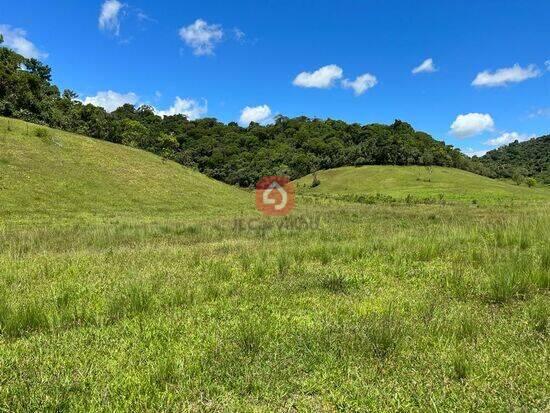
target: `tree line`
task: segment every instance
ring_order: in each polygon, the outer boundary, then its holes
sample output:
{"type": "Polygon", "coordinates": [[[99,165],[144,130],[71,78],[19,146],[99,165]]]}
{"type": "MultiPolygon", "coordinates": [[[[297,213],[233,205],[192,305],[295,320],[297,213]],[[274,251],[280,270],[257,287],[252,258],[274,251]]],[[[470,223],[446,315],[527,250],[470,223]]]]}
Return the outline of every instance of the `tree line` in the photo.
{"type": "Polygon", "coordinates": [[[516,141],[508,145],[489,152],[479,160],[496,175],[500,177],[511,178],[518,184],[522,184],[524,182],[529,185],[533,183],[532,179],[535,179],[545,184],[550,184],[550,135],[546,135],[538,138],[523,142],[516,141]]]}
{"type": "Polygon", "coordinates": [[[453,167],[497,178],[499,169],[491,163],[469,158],[452,146],[436,140],[424,132],[416,131],[408,123],[398,120],[391,125],[374,124],[364,125],[329,119],[324,120],[305,117],[289,118],[280,115],[269,125],[251,124],[244,128],[233,122],[225,124],[213,118],[190,120],[181,115],[159,117],[152,107],[144,105],[139,107],[127,104],[110,113],[99,107],[81,102],[72,90],[61,91],[52,83],[51,68],[34,58],[26,58],[5,47],[0,47],[0,115],[19,119],[150,151],[227,183],[247,187],[252,186],[264,175],[284,175],[295,179],[318,170],[353,165],[433,165],[453,167]]]}

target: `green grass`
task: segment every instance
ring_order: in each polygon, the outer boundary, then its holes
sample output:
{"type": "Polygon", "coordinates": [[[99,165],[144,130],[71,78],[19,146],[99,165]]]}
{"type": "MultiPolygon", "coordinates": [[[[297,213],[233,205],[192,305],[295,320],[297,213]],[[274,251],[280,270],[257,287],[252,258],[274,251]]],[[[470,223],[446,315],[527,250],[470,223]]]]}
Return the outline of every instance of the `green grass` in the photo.
{"type": "MultiPolygon", "coordinates": [[[[99,156],[104,147],[136,162],[133,166],[158,175],[144,181],[153,191],[135,189],[145,204],[143,210],[121,196],[106,197],[108,192],[78,192],[84,201],[76,203],[81,162],[69,163],[62,154],[42,156],[27,140],[24,124],[11,123],[19,137],[1,135],[0,171],[15,164],[22,169],[27,151],[42,162],[39,167],[47,180],[33,173],[18,193],[9,179],[9,196],[4,193],[0,231],[0,411],[235,411],[242,412],[305,411],[311,412],[366,411],[547,411],[549,404],[550,363],[549,336],[550,203],[526,199],[514,205],[495,201],[473,207],[460,203],[437,204],[377,203],[373,205],[301,196],[293,216],[271,219],[253,213],[252,197],[142,152],[50,131],[53,142],[61,136],[79,148],[79,138],[96,149],[86,156],[99,156]],[[192,200],[162,209],[161,185],[184,186],[190,179],[220,188],[223,202],[238,201],[225,207],[205,193],[199,206],[192,200]],[[47,212],[24,204],[38,186],[57,188],[51,171],[61,162],[66,165],[60,211],[51,200],[47,212]],[[159,171],[174,167],[166,182],[159,171]]],[[[107,183],[118,178],[102,172],[113,166],[104,165],[94,170],[107,183]]]]}
{"type": "Polygon", "coordinates": [[[296,181],[301,193],[311,195],[343,196],[348,195],[369,195],[374,196],[378,194],[404,200],[409,196],[419,199],[428,198],[438,203],[443,200],[494,203],[517,201],[524,202],[528,200],[550,200],[550,188],[546,187],[530,188],[484,177],[464,171],[450,168],[434,167],[430,170],[420,166],[364,166],[360,167],[345,167],[317,172],[317,176],[321,184],[312,188],[313,176],[309,175],[296,181]]]}
{"type": "Polygon", "coordinates": [[[43,216],[46,220],[55,216],[65,220],[66,216],[121,218],[128,216],[152,219],[170,216],[179,218],[230,215],[250,209],[249,193],[213,180],[203,175],[144,151],[55,130],[11,119],[0,118],[0,224],[3,219],[11,222],[31,216],[43,216]]]}

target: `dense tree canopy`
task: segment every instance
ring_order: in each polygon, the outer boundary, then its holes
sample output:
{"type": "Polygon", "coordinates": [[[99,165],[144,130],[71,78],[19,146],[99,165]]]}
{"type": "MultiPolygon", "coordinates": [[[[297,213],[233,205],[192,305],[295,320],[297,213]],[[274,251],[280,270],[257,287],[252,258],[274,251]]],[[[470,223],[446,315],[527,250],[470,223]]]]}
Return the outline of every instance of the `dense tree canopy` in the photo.
{"type": "Polygon", "coordinates": [[[279,174],[295,179],[317,170],[349,165],[387,164],[392,165],[435,165],[455,167],[487,175],[497,175],[501,171],[489,162],[473,161],[451,146],[435,140],[426,133],[416,131],[407,123],[397,120],[391,125],[372,124],[368,125],[351,124],[331,119],[324,120],[301,117],[291,119],[283,116],[277,117],[273,124],[264,126],[254,123],[244,128],[235,123],[223,124],[212,118],[189,121],[184,115],[158,116],[150,106],[135,107],[127,104],[108,114],[103,108],[81,103],[74,92],[66,90],[62,93],[51,82],[51,69],[35,59],[28,59],[7,48],[0,47],[0,115],[12,117],[147,150],[196,169],[216,179],[242,186],[253,186],[261,176],[279,174]]]}
{"type": "Polygon", "coordinates": [[[498,177],[515,178],[528,177],[535,178],[540,182],[550,185],[550,135],[549,135],[523,142],[516,141],[508,145],[489,152],[481,158],[481,162],[498,177]]]}

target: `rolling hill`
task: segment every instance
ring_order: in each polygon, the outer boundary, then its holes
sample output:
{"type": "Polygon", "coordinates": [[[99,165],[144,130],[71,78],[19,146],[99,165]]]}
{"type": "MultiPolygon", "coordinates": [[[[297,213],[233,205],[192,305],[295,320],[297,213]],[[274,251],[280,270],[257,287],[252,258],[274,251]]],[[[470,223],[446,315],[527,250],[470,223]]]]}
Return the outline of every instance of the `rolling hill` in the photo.
{"type": "Polygon", "coordinates": [[[441,193],[445,199],[470,201],[474,200],[485,201],[526,200],[550,200],[550,191],[546,188],[533,188],[521,187],[505,182],[488,178],[458,169],[438,167],[433,167],[430,172],[428,168],[417,166],[365,166],[361,167],[345,167],[322,171],[316,173],[321,185],[312,188],[313,175],[309,175],[296,181],[300,194],[380,194],[398,198],[404,198],[408,195],[424,198],[439,198],[441,193]]]}
{"type": "MultiPolygon", "coordinates": [[[[399,411],[404,407],[443,411],[544,411],[547,405],[548,372],[540,367],[547,344],[550,203],[520,202],[512,208],[483,204],[478,208],[458,202],[447,205],[366,205],[356,202],[311,202],[309,195],[298,199],[298,214],[285,218],[258,220],[251,194],[140,150],[0,117],[0,411],[72,411],[79,412],[130,411],[349,411],[361,406],[373,411],[399,411]]],[[[425,167],[346,167],[319,172],[320,186],[310,189],[311,177],[299,181],[301,193],[340,194],[383,192],[396,197],[445,195],[456,199],[510,197],[517,199],[549,199],[545,189],[518,187],[454,169],[434,168],[429,177],[425,167]]]]}
{"type": "Polygon", "coordinates": [[[482,163],[493,171],[496,176],[511,178],[515,175],[519,175],[533,177],[545,184],[550,184],[550,135],[548,135],[522,142],[517,141],[489,152],[480,159],[482,163]]]}
{"type": "Polygon", "coordinates": [[[252,201],[247,192],[211,179],[199,173],[145,151],[43,127],[12,119],[0,118],[0,218],[27,217],[31,215],[57,216],[78,215],[102,215],[119,216],[136,213],[142,216],[168,215],[187,216],[208,216],[233,213],[252,207],[252,201]]]}

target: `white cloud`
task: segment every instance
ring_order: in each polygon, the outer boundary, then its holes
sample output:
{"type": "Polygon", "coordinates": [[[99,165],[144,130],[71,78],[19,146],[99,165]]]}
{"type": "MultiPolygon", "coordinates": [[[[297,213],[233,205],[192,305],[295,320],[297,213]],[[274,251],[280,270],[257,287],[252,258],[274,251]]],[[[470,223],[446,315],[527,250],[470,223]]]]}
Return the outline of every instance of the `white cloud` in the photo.
{"type": "Polygon", "coordinates": [[[205,21],[201,19],[197,19],[194,23],[186,27],[182,27],[179,32],[180,37],[187,45],[193,49],[194,54],[199,56],[204,55],[213,55],[215,46],[223,39],[223,30],[221,26],[214,24],[210,25],[205,21]]]}
{"type": "Polygon", "coordinates": [[[311,73],[309,72],[302,72],[294,79],[293,83],[295,86],[307,88],[328,88],[332,87],[335,81],[342,78],[343,74],[343,70],[337,65],[327,65],[311,73]]]}
{"type": "Polygon", "coordinates": [[[467,156],[471,157],[475,156],[480,157],[484,156],[487,152],[487,150],[476,150],[472,148],[467,148],[464,152],[467,156]]]}
{"type": "Polygon", "coordinates": [[[435,66],[432,58],[429,58],[425,60],[419,65],[412,70],[412,74],[425,73],[431,73],[437,71],[437,69],[435,66]]]}
{"type": "Polygon", "coordinates": [[[483,87],[495,87],[504,86],[510,83],[518,83],[527,80],[531,78],[535,78],[541,75],[540,71],[536,65],[530,65],[523,69],[519,64],[516,64],[512,67],[499,69],[492,73],[488,70],[478,73],[475,79],[473,81],[471,85],[483,87]]]}
{"type": "Polygon", "coordinates": [[[161,110],[155,109],[155,113],[160,116],[171,116],[179,114],[185,115],[189,120],[193,120],[202,117],[207,113],[208,109],[208,102],[204,99],[202,105],[195,100],[191,99],[183,99],[177,96],[173,105],[169,109],[165,110],[161,110]]]}
{"type": "Polygon", "coordinates": [[[465,138],[477,135],[485,131],[493,130],[494,126],[494,122],[492,118],[489,114],[473,113],[461,115],[459,114],[451,126],[451,134],[461,138],[465,138]]]}
{"type": "Polygon", "coordinates": [[[103,107],[107,112],[111,112],[115,110],[121,106],[125,104],[130,104],[134,105],[138,102],[139,98],[136,94],[132,92],[124,94],[122,94],[109,90],[107,91],[102,91],[98,92],[95,96],[86,97],[83,101],[84,104],[91,104],[96,106],[103,107]]]}
{"type": "Polygon", "coordinates": [[[260,123],[265,122],[270,120],[272,113],[270,107],[267,105],[260,105],[262,106],[250,107],[246,107],[241,111],[241,115],[239,121],[242,126],[248,126],[252,122],[260,123]]]}
{"type": "Polygon", "coordinates": [[[26,38],[27,34],[25,30],[18,28],[12,28],[10,25],[0,24],[0,34],[2,34],[4,38],[4,44],[11,49],[27,58],[47,58],[49,54],[39,50],[33,43],[26,38]]]}
{"type": "Polygon", "coordinates": [[[342,82],[342,86],[345,88],[350,88],[354,90],[356,97],[362,94],[369,89],[375,86],[378,82],[376,77],[371,74],[367,73],[357,77],[353,82],[345,78],[342,82]]]}
{"type": "Polygon", "coordinates": [[[546,60],[545,63],[546,68],[549,72],[550,70],[550,60],[546,60]]]}
{"type": "Polygon", "coordinates": [[[126,5],[116,0],[106,0],[102,5],[99,17],[99,29],[110,32],[117,36],[120,34],[120,22],[119,15],[121,11],[126,5]]]}
{"type": "Polygon", "coordinates": [[[490,146],[497,147],[509,144],[517,140],[517,141],[521,142],[526,141],[535,137],[535,135],[530,135],[520,134],[516,132],[504,132],[499,137],[492,139],[488,140],[485,144],[490,146]]]}
{"type": "Polygon", "coordinates": [[[547,108],[540,108],[530,113],[528,117],[530,118],[545,117],[550,117],[550,107],[545,107],[547,108]]]}
{"type": "Polygon", "coordinates": [[[238,28],[234,28],[233,31],[234,36],[237,41],[244,41],[246,35],[243,31],[238,28]]]}

